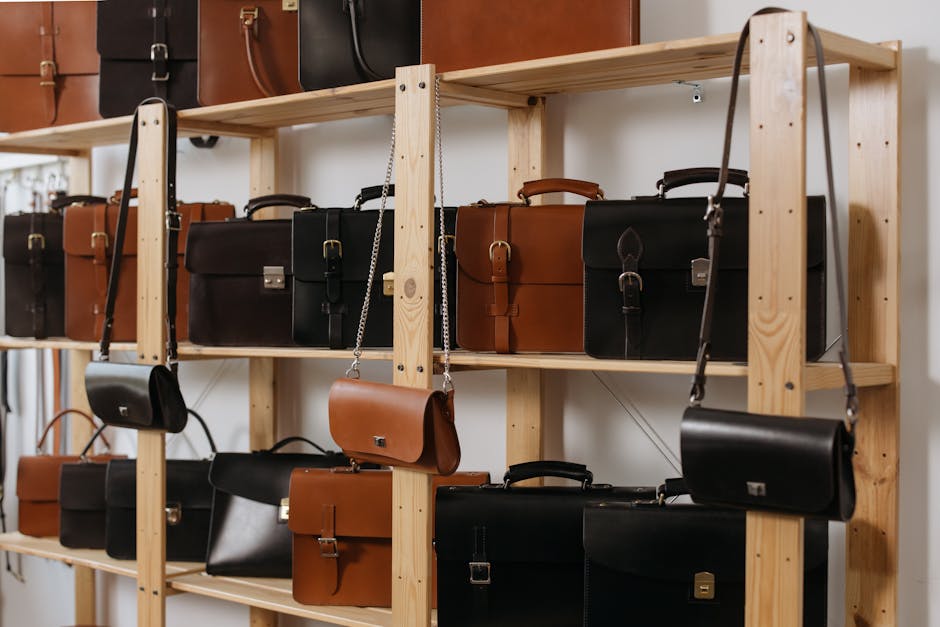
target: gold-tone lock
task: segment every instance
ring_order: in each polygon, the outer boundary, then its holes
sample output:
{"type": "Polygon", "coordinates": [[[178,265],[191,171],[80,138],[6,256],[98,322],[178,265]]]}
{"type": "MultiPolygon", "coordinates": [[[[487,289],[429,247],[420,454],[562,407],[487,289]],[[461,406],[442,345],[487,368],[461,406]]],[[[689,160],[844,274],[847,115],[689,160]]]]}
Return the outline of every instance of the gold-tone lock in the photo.
{"type": "Polygon", "coordinates": [[[180,523],[182,519],[182,511],[180,503],[172,503],[165,506],[166,524],[169,526],[174,526],[180,523]]]}
{"type": "Polygon", "coordinates": [[[383,274],[383,294],[386,296],[394,296],[394,272],[387,272],[383,274]]]}
{"type": "Polygon", "coordinates": [[[702,600],[711,600],[715,598],[715,577],[713,573],[703,571],[694,574],[693,595],[695,599],[702,600]]]}
{"type": "Polygon", "coordinates": [[[287,523],[289,519],[289,498],[285,497],[280,500],[280,504],[278,510],[278,523],[287,523]]]}
{"type": "Polygon", "coordinates": [[[296,12],[298,9],[298,0],[282,0],[282,10],[289,12],[296,12]]]}

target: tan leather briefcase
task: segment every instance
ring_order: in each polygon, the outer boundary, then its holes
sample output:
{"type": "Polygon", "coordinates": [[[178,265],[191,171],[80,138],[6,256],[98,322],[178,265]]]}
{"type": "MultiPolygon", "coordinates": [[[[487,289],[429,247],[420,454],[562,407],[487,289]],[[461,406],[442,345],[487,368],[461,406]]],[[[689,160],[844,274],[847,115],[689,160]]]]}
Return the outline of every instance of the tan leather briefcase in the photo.
{"type": "Polygon", "coordinates": [[[457,336],[460,347],[475,351],[518,352],[583,352],[583,263],[581,259],[582,226],[584,205],[528,205],[528,198],[536,195],[564,191],[595,199],[604,197],[597,184],[569,179],[544,179],[525,183],[518,195],[524,202],[494,204],[482,203],[458,208],[456,253],[458,264],[457,287],[457,336]]]}
{"type": "Polygon", "coordinates": [[[11,132],[81,122],[98,118],[98,72],[99,62],[95,38],[97,2],[13,2],[0,4],[0,95],[0,131],[11,132]]]}
{"type": "Polygon", "coordinates": [[[205,106],[300,92],[298,61],[298,31],[297,2],[286,2],[282,0],[199,0],[198,101],[205,106]]]}
{"type": "Polygon", "coordinates": [[[421,63],[435,63],[438,72],[499,64],[639,44],[639,0],[422,0],[421,63]]]}
{"type": "MultiPolygon", "coordinates": [[[[65,281],[65,333],[70,339],[84,341],[99,341],[101,336],[119,205],[115,197],[106,204],[72,205],[66,209],[64,221],[65,281]]],[[[121,279],[116,296],[113,341],[134,341],[136,336],[137,278],[137,207],[132,205],[128,213],[127,230],[121,264],[121,279]]],[[[184,249],[190,223],[197,221],[218,221],[234,217],[234,205],[216,201],[211,203],[186,203],[178,205],[178,211],[182,214],[179,240],[177,294],[177,334],[180,339],[188,338],[189,275],[183,267],[184,249]]]]}
{"type": "MultiPolygon", "coordinates": [[[[313,605],[390,607],[392,589],[392,472],[388,470],[363,470],[353,472],[347,467],[328,469],[304,468],[295,469],[291,475],[289,527],[293,533],[293,597],[299,603],[313,605]]],[[[489,474],[481,472],[458,472],[448,477],[433,477],[433,487],[456,485],[480,485],[489,482],[489,474]]],[[[432,599],[436,599],[436,585],[432,590],[432,599]]],[[[437,580],[434,568],[432,583],[437,580]]]]}

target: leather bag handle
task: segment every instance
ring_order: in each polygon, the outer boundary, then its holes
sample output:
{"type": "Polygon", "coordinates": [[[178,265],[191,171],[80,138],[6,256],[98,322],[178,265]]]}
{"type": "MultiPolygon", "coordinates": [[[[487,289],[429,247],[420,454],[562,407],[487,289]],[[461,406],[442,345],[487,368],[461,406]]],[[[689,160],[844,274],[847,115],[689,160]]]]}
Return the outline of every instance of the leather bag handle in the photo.
{"type": "MultiPolygon", "coordinates": [[[[78,409],[71,408],[60,411],[45,427],[37,444],[37,452],[40,452],[49,433],[58,422],[71,414],[77,415],[87,420],[96,429],[98,426],[93,417],[88,413],[78,409]]],[[[57,447],[53,454],[61,455],[61,450],[57,447]]],[[[103,436],[103,440],[109,448],[111,446],[103,436]]]]}
{"type": "Polygon", "coordinates": [[[374,71],[365,59],[361,47],[358,22],[357,7],[357,2],[364,2],[364,0],[343,0],[343,10],[349,14],[351,35],[355,61],[364,74],[371,80],[376,81],[386,78],[374,71]]]}
{"type": "Polygon", "coordinates": [[[282,439],[264,452],[274,453],[285,446],[295,442],[305,442],[325,455],[330,455],[334,453],[325,449],[311,440],[301,436],[293,436],[282,439]]]}
{"type": "Polygon", "coordinates": [[[74,204],[107,204],[107,199],[103,197],[88,195],[67,195],[58,197],[51,201],[50,208],[53,211],[59,212],[74,204]]]}
{"type": "MultiPolygon", "coordinates": [[[[682,186],[700,183],[719,183],[722,169],[713,167],[697,167],[664,172],[663,176],[656,184],[660,196],[664,197],[668,191],[682,186]]],[[[728,183],[741,187],[747,192],[749,180],[749,176],[746,170],[728,168],[728,183]]]]}
{"type": "Polygon", "coordinates": [[[524,182],[522,188],[518,191],[517,196],[528,204],[530,198],[537,195],[559,192],[567,192],[577,194],[592,200],[601,200],[605,197],[603,191],[597,183],[573,179],[561,178],[547,178],[524,182]]]}
{"type": "Polygon", "coordinates": [[[187,413],[197,419],[202,428],[202,429],[205,434],[213,455],[217,453],[216,445],[207,424],[200,414],[191,408],[187,408],[187,413]]]}
{"type": "Polygon", "coordinates": [[[255,86],[263,96],[268,97],[275,95],[263,82],[258,71],[259,65],[257,60],[253,43],[259,36],[259,23],[262,13],[262,7],[256,6],[241,7],[239,13],[239,20],[245,44],[246,57],[252,80],[255,86]]]}
{"type": "Polygon", "coordinates": [[[245,207],[246,218],[250,219],[255,212],[264,208],[278,206],[288,206],[300,209],[314,207],[312,200],[308,197],[300,195],[288,194],[273,194],[257,197],[249,200],[245,207]]]}
{"type": "Polygon", "coordinates": [[[570,462],[541,460],[510,465],[504,476],[503,487],[508,488],[514,483],[529,479],[549,476],[570,479],[578,481],[586,488],[593,483],[593,474],[585,465],[570,462]]]}
{"type": "MultiPolygon", "coordinates": [[[[353,209],[357,211],[361,210],[361,206],[367,202],[374,200],[381,199],[383,192],[383,185],[378,185],[376,186],[364,187],[356,197],[354,203],[353,209]]],[[[395,197],[395,184],[389,184],[388,188],[387,197],[395,197]]]]}

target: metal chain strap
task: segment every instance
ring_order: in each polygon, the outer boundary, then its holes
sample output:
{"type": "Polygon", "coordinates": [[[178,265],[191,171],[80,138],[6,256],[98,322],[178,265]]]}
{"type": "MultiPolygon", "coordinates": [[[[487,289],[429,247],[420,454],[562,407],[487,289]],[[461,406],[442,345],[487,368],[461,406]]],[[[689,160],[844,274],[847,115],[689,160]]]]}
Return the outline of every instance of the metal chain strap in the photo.
{"type": "Polygon", "coordinates": [[[439,239],[440,243],[439,250],[440,258],[441,292],[442,345],[443,351],[443,388],[446,393],[453,389],[453,383],[450,373],[450,337],[447,260],[444,212],[444,178],[442,132],[442,119],[440,101],[440,75],[435,75],[435,98],[436,136],[438,160],[439,186],[439,204],[438,215],[440,227],[439,239]]]}

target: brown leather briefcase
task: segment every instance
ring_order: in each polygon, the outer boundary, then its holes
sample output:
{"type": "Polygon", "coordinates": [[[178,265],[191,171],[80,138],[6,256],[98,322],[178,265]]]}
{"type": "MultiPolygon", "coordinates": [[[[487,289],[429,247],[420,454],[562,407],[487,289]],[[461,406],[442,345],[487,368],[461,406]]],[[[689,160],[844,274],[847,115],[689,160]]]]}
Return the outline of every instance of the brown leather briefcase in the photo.
{"type": "Polygon", "coordinates": [[[499,64],[639,44],[639,0],[498,0],[422,0],[421,63],[434,63],[438,72],[499,64]]]}
{"type": "MultiPolygon", "coordinates": [[[[392,549],[392,472],[388,470],[361,470],[354,473],[348,466],[330,469],[300,468],[291,472],[289,526],[293,534],[293,597],[299,603],[313,605],[391,607],[392,549]]],[[[489,482],[489,474],[482,472],[459,472],[449,476],[433,478],[433,487],[456,485],[481,485],[489,482]]],[[[436,582],[436,565],[430,581],[436,582]]],[[[432,600],[436,598],[436,585],[432,589],[432,600]]]]}
{"type": "Polygon", "coordinates": [[[95,46],[96,2],[0,2],[0,95],[0,131],[12,132],[97,119],[99,57],[95,46]]]}
{"type": "Polygon", "coordinates": [[[297,4],[278,0],[199,0],[198,99],[201,105],[213,105],[300,92],[298,61],[298,29],[297,4]]]}
{"type": "MultiPolygon", "coordinates": [[[[80,416],[91,423],[94,428],[98,426],[90,415],[82,411],[74,409],[66,409],[56,415],[45,428],[37,445],[38,455],[20,457],[17,468],[17,480],[16,489],[19,502],[18,527],[21,534],[38,537],[59,536],[60,509],[59,502],[60,470],[62,465],[68,463],[77,463],[81,458],[77,455],[63,455],[58,449],[51,455],[41,453],[45,439],[56,423],[71,414],[80,416]]],[[[92,461],[103,463],[122,456],[100,455],[86,458],[92,461]]],[[[102,433],[101,439],[109,446],[102,433]]]]}
{"type": "Polygon", "coordinates": [[[456,250],[458,265],[457,288],[457,335],[460,346],[473,351],[520,352],[583,352],[583,264],[581,258],[581,239],[584,205],[529,205],[529,198],[536,195],[564,191],[595,199],[604,198],[596,183],[564,179],[543,179],[526,183],[518,193],[521,203],[488,204],[483,202],[458,208],[456,250]]]}
{"type": "MultiPolygon", "coordinates": [[[[65,273],[65,334],[72,340],[93,341],[101,339],[114,237],[119,210],[118,202],[115,196],[106,204],[91,204],[70,207],[65,211],[64,226],[65,273]]],[[[120,314],[115,319],[112,341],[134,341],[136,337],[137,278],[137,206],[131,206],[128,214],[127,231],[121,265],[121,275],[129,279],[120,283],[117,294],[115,308],[120,314]]],[[[169,233],[179,237],[180,242],[184,244],[191,222],[219,221],[234,217],[234,205],[216,201],[211,203],[180,203],[177,210],[182,214],[180,231],[169,233]]],[[[189,274],[182,268],[183,246],[180,246],[177,288],[177,334],[180,339],[188,338],[188,324],[189,274]]]]}

